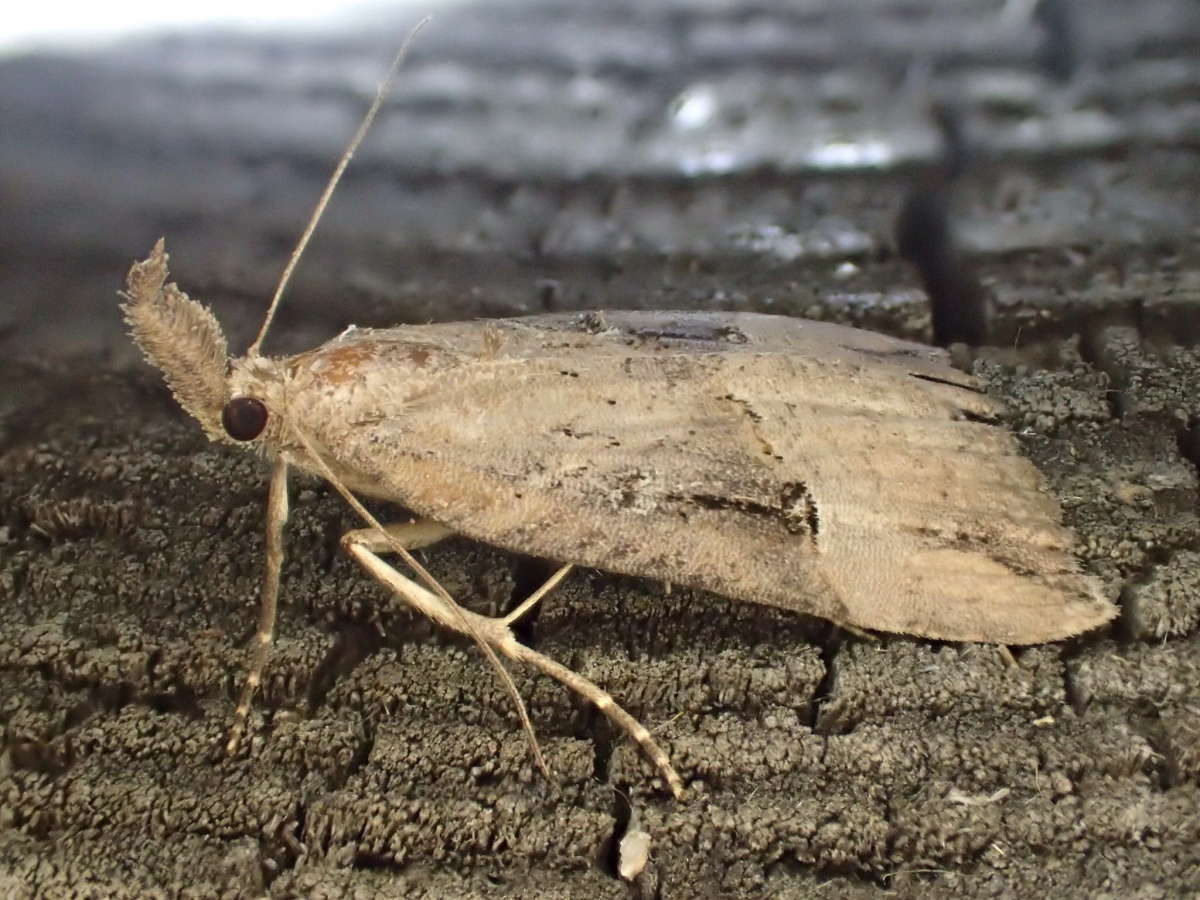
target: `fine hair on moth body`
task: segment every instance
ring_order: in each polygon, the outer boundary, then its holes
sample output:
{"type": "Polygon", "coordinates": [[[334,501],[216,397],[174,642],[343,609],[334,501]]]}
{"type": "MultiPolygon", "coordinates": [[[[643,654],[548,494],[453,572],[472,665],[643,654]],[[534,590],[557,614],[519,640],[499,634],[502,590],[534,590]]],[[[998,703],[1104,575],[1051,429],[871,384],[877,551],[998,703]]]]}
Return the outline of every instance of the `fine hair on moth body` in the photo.
{"type": "Polygon", "coordinates": [[[223,332],[210,312],[168,281],[164,240],[128,272],[123,308],[135,342],[162,373],[179,402],[214,440],[255,449],[273,461],[267,504],[265,567],[257,631],[227,750],[237,751],[274,637],[291,467],[327,480],[365,523],[342,537],[344,551],[405,604],[476,643],[498,673],[517,710],[537,765],[550,778],[527,712],[501,657],[534,667],[592,703],[641,747],[677,798],[684,783],[651,733],[597,684],[516,640],[511,628],[580,564],[818,616],[852,630],[876,630],[944,640],[1026,645],[1065,638],[1100,626],[1117,613],[1097,578],[1081,573],[1058,506],[975,378],[951,367],[945,351],[848,327],[751,313],[609,312],[347,331],[314,350],[284,359],[263,356],[260,348],[289,279],[345,168],[381,106],[410,43],[424,21],[410,33],[324,191],[280,279],[260,331],[243,358],[230,361],[223,332]],[[410,552],[453,534],[562,563],[552,577],[504,617],[487,617],[460,606],[410,552]],[[359,495],[398,503],[419,516],[407,524],[383,524],[360,503],[359,495]],[[408,578],[381,557],[397,555],[416,576],[408,578]]]}

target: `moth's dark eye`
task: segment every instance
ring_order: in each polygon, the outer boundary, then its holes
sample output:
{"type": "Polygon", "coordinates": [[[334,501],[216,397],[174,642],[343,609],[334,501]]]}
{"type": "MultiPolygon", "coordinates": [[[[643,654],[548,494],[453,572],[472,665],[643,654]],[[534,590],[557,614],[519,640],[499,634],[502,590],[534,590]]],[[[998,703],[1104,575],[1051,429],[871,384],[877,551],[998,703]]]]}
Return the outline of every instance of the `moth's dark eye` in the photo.
{"type": "Polygon", "coordinates": [[[231,438],[238,441],[249,441],[259,436],[266,427],[268,416],[267,408],[260,400],[250,397],[235,397],[226,403],[222,412],[222,425],[231,438]]]}

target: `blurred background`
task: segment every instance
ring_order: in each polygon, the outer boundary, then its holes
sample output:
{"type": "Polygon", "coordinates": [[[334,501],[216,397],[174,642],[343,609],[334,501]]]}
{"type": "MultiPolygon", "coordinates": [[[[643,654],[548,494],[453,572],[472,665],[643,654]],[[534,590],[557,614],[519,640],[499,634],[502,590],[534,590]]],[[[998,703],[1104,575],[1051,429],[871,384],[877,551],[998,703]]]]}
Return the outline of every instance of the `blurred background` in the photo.
{"type": "Polygon", "coordinates": [[[1125,0],[871,0],[787,2],[507,0],[365,6],[233,4],[174,10],[151,4],[111,4],[89,14],[72,7],[30,8],[5,23],[0,61],[0,337],[14,353],[100,353],[123,365],[134,358],[120,332],[114,294],[128,265],[165,234],[179,283],[216,306],[236,348],[245,344],[311,206],[401,40],[421,15],[432,14],[377,125],[355,160],[295,282],[272,349],[297,349],[344,326],[604,306],[737,308],[836,318],[931,340],[926,293],[984,294],[995,310],[976,343],[1012,344],[1083,330],[1090,320],[1133,315],[1190,340],[1195,316],[1177,310],[1196,298],[1197,143],[1200,138],[1200,6],[1189,0],[1147,0],[1133,13],[1125,0]],[[910,212],[908,245],[896,229],[900,209],[910,212]]]}

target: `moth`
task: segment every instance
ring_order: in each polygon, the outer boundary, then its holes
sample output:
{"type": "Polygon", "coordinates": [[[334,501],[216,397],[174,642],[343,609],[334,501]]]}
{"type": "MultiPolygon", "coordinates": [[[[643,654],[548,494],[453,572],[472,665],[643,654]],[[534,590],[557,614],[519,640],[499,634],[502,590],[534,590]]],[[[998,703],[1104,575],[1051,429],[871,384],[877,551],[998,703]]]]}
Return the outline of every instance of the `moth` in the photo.
{"type": "Polygon", "coordinates": [[[529,719],[498,656],[532,666],[591,701],[641,746],[678,797],[684,783],[650,733],[596,684],[516,640],[510,627],[577,565],[647,578],[822,617],[844,627],[947,640],[1019,645],[1064,639],[1101,625],[1116,615],[1097,578],[1081,573],[1058,505],[975,377],[952,368],[943,350],[839,325],[751,313],[610,311],[372,329],[352,328],[314,350],[281,359],[261,354],[261,343],[289,276],[345,166],[382,102],[404,51],[403,47],[287,265],[261,331],[245,356],[230,362],[222,329],[209,311],[169,281],[163,240],[128,273],[123,309],[134,340],[210,438],[263,454],[273,462],[266,514],[266,560],[257,636],[228,749],[236,750],[273,641],[291,468],[326,479],[362,517],[365,526],[344,535],[343,549],[399,599],[449,629],[473,638],[502,674],[530,736],[529,719]],[[545,585],[505,617],[485,617],[457,604],[410,553],[452,533],[563,564],[545,585]],[[391,500],[416,514],[413,522],[383,524],[357,498],[391,500]],[[383,557],[398,554],[416,574],[406,577],[383,557]]]}

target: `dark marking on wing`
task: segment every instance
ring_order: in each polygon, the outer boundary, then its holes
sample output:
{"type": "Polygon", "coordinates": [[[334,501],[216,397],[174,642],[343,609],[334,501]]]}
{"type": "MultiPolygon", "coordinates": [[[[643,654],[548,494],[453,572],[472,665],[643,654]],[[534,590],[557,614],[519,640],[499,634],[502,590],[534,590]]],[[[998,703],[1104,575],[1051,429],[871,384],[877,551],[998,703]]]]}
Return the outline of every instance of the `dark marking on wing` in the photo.
{"type": "Polygon", "coordinates": [[[715,325],[708,323],[686,322],[673,322],[658,328],[625,328],[624,333],[642,340],[674,340],[713,343],[733,343],[744,344],[749,342],[748,336],[736,326],[728,324],[715,325]]]}
{"type": "Polygon", "coordinates": [[[636,326],[626,323],[613,324],[603,312],[589,311],[576,316],[568,325],[569,329],[591,334],[610,333],[642,341],[668,340],[713,343],[729,343],[744,344],[749,343],[749,336],[734,324],[717,321],[700,321],[691,317],[668,319],[660,324],[636,326]]]}
{"type": "MultiPolygon", "coordinates": [[[[1047,574],[1046,568],[1029,557],[1031,549],[1026,543],[1009,541],[1003,528],[989,528],[977,525],[973,529],[962,527],[940,529],[928,527],[911,528],[912,533],[920,535],[932,545],[937,547],[975,555],[989,559],[1020,577],[1036,577],[1047,574]]],[[[1052,553],[1060,553],[1067,547],[1060,543],[1053,543],[1042,549],[1052,553]]],[[[1051,574],[1070,574],[1075,570],[1069,566],[1051,574]]]]}
{"type": "Polygon", "coordinates": [[[589,334],[600,334],[612,330],[602,311],[587,311],[570,320],[568,329],[589,334]]]}
{"type": "Polygon", "coordinates": [[[790,482],[783,485],[777,505],[770,505],[751,498],[700,493],[670,494],[667,499],[674,502],[692,505],[706,509],[735,511],[781,525],[790,535],[807,536],[815,548],[820,530],[820,515],[815,499],[804,482],[790,482]]]}
{"type": "Polygon", "coordinates": [[[961,418],[967,421],[980,424],[996,426],[1002,423],[1002,419],[998,416],[994,415],[988,415],[967,410],[960,410],[961,418]]]}
{"type": "Polygon", "coordinates": [[[940,378],[932,375],[920,373],[909,373],[911,377],[931,383],[944,385],[957,388],[979,394],[985,394],[986,392],[983,388],[948,379],[940,378]]]}
{"type": "Polygon", "coordinates": [[[928,363],[932,348],[916,345],[910,345],[897,341],[896,345],[883,349],[844,343],[838,345],[840,349],[848,353],[861,355],[890,362],[896,362],[908,359],[918,360],[923,363],[928,363]]]}
{"type": "Polygon", "coordinates": [[[718,398],[736,405],[741,410],[749,421],[751,430],[764,455],[770,456],[777,460],[782,461],[783,457],[777,452],[774,446],[765,436],[759,426],[763,421],[763,415],[753,408],[749,401],[731,394],[727,394],[718,398]]]}
{"type": "Polygon", "coordinates": [[[816,501],[805,482],[789,482],[783,487],[781,508],[789,531],[793,533],[804,533],[806,529],[815,544],[820,530],[820,517],[816,501]],[[799,526],[801,519],[806,527],[799,526]]]}

